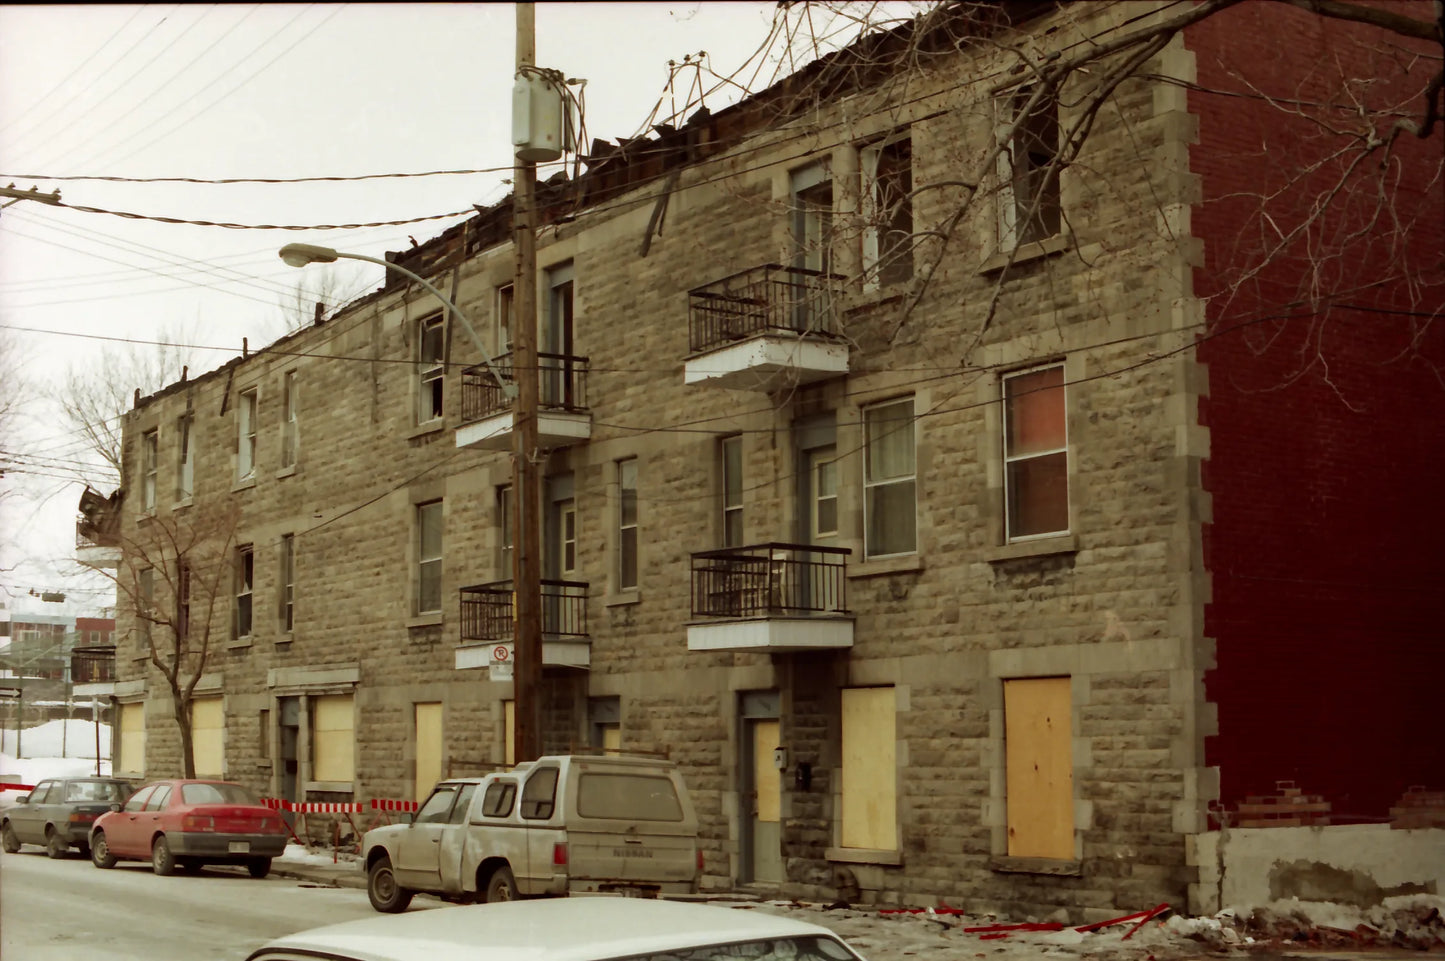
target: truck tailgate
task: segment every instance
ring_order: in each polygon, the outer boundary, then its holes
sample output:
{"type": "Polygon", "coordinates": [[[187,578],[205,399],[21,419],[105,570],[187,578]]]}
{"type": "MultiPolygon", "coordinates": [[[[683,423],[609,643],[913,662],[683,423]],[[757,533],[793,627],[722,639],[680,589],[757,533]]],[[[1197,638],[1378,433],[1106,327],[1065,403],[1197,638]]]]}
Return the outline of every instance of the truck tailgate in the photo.
{"type": "Polygon", "coordinates": [[[573,881],[622,881],[646,883],[675,883],[693,881],[697,872],[695,833],[681,831],[669,833],[665,827],[643,833],[634,831],[606,833],[568,830],[568,872],[573,881]]]}

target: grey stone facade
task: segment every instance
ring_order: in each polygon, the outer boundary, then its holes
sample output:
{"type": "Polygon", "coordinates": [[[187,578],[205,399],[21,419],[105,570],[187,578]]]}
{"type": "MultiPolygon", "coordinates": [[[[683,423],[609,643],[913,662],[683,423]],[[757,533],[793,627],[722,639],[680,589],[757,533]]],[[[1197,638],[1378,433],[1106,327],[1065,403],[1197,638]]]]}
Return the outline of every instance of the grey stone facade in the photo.
{"type": "MultiPolygon", "coordinates": [[[[1211,653],[1200,624],[1208,592],[1198,541],[1210,504],[1198,481],[1209,440],[1196,415],[1208,378],[1185,347],[1201,314],[1189,280],[1200,249],[1189,233],[1191,120],[1178,86],[1126,80],[1059,184],[1066,224],[1048,241],[1001,250],[992,183],[959,224],[909,313],[936,246],[919,245],[913,281],[864,287],[861,153],[882,136],[907,131],[914,188],[960,180],[988,154],[1012,55],[986,45],[928,61],[904,86],[883,82],[772,123],[721,152],[683,165],[659,232],[639,251],[666,180],[656,176],[540,230],[539,267],[571,264],[575,286],[575,353],[589,358],[590,439],[545,453],[548,478],[570,477],[576,520],[574,580],[587,582],[588,667],[545,670],[545,749],[557,752],[596,743],[588,699],[617,698],[622,749],[664,753],[681,764],[701,816],[708,886],[767,880],[752,859],[744,694],[776,691],[779,739],[788,752],[778,807],[782,894],[830,898],[841,889],[865,900],[1097,918],[1186,897],[1185,836],[1201,830],[1214,787],[1201,750],[1213,720],[1200,683],[1211,653]],[[689,650],[690,555],[723,546],[719,437],[741,434],[744,544],[804,541],[811,507],[800,498],[806,436],[829,438],[836,454],[838,547],[850,549],[846,580],[852,646],[813,651],[689,650]],[[850,279],[832,308],[849,348],[849,373],[806,386],[780,381],[767,391],[687,386],[689,291],[759,264],[794,262],[789,171],[826,161],[833,186],[832,269],[850,279]],[[1010,858],[1004,681],[1067,676],[1073,857],[1010,858]],[[1038,539],[1007,538],[1002,381],[1009,373],[1062,364],[1067,432],[1068,529],[1038,539]],[[868,850],[844,845],[840,690],[891,687],[896,738],[892,768],[896,845],[868,850]],[[864,410],[897,397],[913,401],[917,550],[865,559],[864,410]],[[638,463],[638,587],[618,586],[618,460],[638,463]]],[[[413,704],[442,704],[442,774],[468,774],[503,762],[509,681],[491,681],[486,667],[460,667],[459,589],[504,579],[496,490],[512,480],[509,454],[457,447],[462,367],[480,359],[462,330],[449,328],[443,418],[418,424],[417,323],[438,309],[430,295],[389,278],[385,288],[249,357],[140,401],[126,420],[127,486],[134,491],[141,434],[159,431],[158,516],[175,519],[224,502],[240,511],[234,542],[253,548],[252,629],[236,638],[223,603],[206,671],[224,702],[224,774],[271,795],[285,793],[283,699],[297,697],[296,798],[412,798],[418,792],[413,704]],[[335,693],[354,696],[352,782],[312,777],[313,701],[335,693]],[[442,612],[419,611],[417,505],[442,501],[442,612]],[[191,412],[195,494],[183,504],[172,495],[178,417],[191,412]],[[239,395],[257,392],[254,476],[238,477],[239,395]],[[285,373],[295,371],[297,463],[282,469],[285,373]],[[283,630],[281,544],[294,536],[294,623],[283,630]]],[[[179,749],[162,684],[140,657],[137,623],[123,611],[118,674],[128,701],[146,700],[145,775],[176,773],[179,749]]],[[[500,286],[511,282],[512,245],[500,241],[429,273],[492,339],[500,286]]],[[[1028,36],[1059,47],[1124,15],[1126,5],[1084,5],[1029,25],[1028,36]]],[[[958,187],[915,192],[911,217],[918,231],[946,221],[963,195],[958,187]]],[[[1153,72],[1190,79],[1192,58],[1177,40],[1151,64],[1153,72]]],[[[126,498],[122,538],[145,536],[138,497],[126,498]]]]}

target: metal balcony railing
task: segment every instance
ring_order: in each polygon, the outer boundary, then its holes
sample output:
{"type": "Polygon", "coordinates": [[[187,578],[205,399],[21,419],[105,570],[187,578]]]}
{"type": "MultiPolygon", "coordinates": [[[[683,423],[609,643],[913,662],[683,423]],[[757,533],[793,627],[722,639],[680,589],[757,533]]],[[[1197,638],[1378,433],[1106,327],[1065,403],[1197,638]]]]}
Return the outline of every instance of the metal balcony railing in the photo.
{"type": "Polygon", "coordinates": [[[692,617],[748,617],[826,613],[846,614],[846,558],[852,551],[841,548],[778,543],[756,545],[694,553],[691,562],[692,617]]]}
{"type": "MultiPolygon", "coordinates": [[[[586,390],[588,358],[554,353],[538,353],[539,397],[541,409],[580,411],[587,409],[586,390]]],[[[484,366],[471,366],[462,371],[462,423],[470,423],[510,409],[511,405],[496,377],[484,366]]],[[[493,366],[501,377],[510,382],[515,380],[513,354],[509,352],[495,359],[493,366]]]]}
{"type": "Polygon", "coordinates": [[[696,353],[769,331],[792,334],[807,333],[831,336],[837,334],[835,305],[841,292],[842,276],[808,269],[768,264],[737,273],[689,292],[689,340],[691,352],[696,353]]]}
{"type": "Polygon", "coordinates": [[[71,652],[71,674],[72,682],[77,684],[86,683],[110,682],[115,680],[115,648],[110,646],[78,647],[71,652]]]}
{"type": "MultiPolygon", "coordinates": [[[[513,639],[514,595],[512,582],[508,580],[461,588],[461,640],[502,641],[513,639]]],[[[586,604],[588,582],[582,582],[542,579],[542,635],[558,637],[587,637],[586,604]]]]}

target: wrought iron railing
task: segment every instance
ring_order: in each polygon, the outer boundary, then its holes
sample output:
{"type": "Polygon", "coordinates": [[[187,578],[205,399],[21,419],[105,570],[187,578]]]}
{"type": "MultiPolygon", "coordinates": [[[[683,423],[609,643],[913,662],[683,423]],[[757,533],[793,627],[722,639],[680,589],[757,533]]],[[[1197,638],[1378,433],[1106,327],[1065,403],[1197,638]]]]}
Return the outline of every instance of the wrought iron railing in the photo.
{"type": "MultiPolygon", "coordinates": [[[[588,358],[544,352],[538,355],[538,385],[540,406],[544,409],[579,411],[587,409],[586,392],[588,358]]],[[[511,409],[511,401],[504,392],[498,375],[507,382],[515,382],[513,354],[509,352],[496,358],[490,371],[486,366],[471,366],[462,371],[462,423],[469,423],[511,409]]]]}
{"type": "Polygon", "coordinates": [[[689,339],[691,352],[703,351],[768,331],[797,334],[804,332],[831,336],[837,334],[836,306],[841,289],[842,276],[808,269],[768,264],[737,273],[689,292],[689,339]]]}
{"type": "Polygon", "coordinates": [[[851,551],[843,548],[777,543],[693,553],[691,573],[692,617],[747,617],[825,613],[846,614],[846,560],[851,551]]]}
{"type": "Polygon", "coordinates": [[[110,682],[115,680],[115,648],[111,646],[74,648],[71,654],[71,675],[72,683],[87,683],[110,682]]]}
{"type": "MultiPolygon", "coordinates": [[[[461,588],[461,640],[493,641],[509,640],[513,637],[514,599],[513,583],[509,580],[461,588]]],[[[569,637],[588,637],[586,613],[587,582],[543,579],[541,585],[542,629],[544,636],[569,637]]]]}

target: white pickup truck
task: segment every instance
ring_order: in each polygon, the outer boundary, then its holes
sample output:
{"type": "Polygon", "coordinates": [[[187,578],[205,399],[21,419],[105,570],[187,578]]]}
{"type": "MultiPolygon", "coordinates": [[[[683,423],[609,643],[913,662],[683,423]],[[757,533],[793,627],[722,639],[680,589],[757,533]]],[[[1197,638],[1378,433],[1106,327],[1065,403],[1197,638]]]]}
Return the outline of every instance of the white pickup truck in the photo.
{"type": "Polygon", "coordinates": [[[674,763],[640,756],[546,756],[482,778],[457,778],[440,782],[410,822],[373,829],[364,835],[362,851],[370,901],[378,912],[403,912],[418,891],[460,901],[504,901],[529,896],[614,892],[644,896],[695,892],[701,867],[695,811],[674,763]]]}

